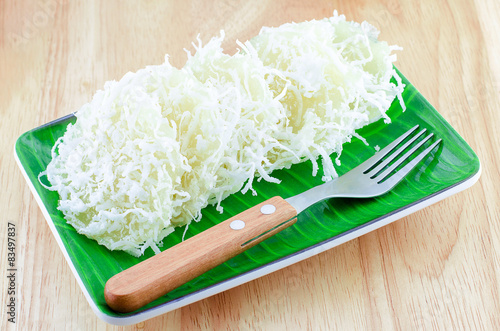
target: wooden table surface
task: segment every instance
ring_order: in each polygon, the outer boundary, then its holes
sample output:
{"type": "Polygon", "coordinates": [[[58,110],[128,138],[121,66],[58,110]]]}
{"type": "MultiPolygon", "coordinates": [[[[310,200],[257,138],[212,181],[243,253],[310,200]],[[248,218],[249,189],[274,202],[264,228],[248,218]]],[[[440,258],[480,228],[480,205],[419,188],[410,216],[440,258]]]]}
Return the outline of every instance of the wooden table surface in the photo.
{"type": "Polygon", "coordinates": [[[500,50],[500,2],[496,0],[463,0],[243,1],[134,1],[0,0],[0,53],[1,175],[0,206],[1,314],[0,329],[38,330],[179,330],[204,329],[227,330],[323,330],[500,329],[500,223],[499,170],[500,50]],[[198,33],[204,42],[224,29],[226,33],[225,50],[233,52],[236,38],[243,41],[257,34],[261,27],[331,16],[335,8],[350,20],[371,22],[381,30],[381,38],[404,48],[398,55],[397,66],[475,150],[481,160],[483,173],[479,181],[471,188],[376,231],[267,276],[139,324],[126,327],[109,326],[95,316],[69,268],[13,157],[14,141],[24,132],[76,110],[109,80],[120,79],[127,71],[135,71],[149,64],[161,64],[168,53],[174,66],[182,67],[186,59],[184,48],[191,49],[198,33]],[[17,295],[16,324],[8,323],[7,222],[16,224],[17,295]]]}

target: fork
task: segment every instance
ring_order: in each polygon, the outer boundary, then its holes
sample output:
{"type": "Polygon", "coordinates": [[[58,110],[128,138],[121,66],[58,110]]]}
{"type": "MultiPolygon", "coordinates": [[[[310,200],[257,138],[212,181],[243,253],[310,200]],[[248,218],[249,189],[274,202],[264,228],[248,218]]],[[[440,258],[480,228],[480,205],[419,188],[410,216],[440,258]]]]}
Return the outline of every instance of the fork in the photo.
{"type": "Polygon", "coordinates": [[[421,147],[435,135],[431,133],[421,140],[401,157],[397,158],[416,141],[424,136],[427,130],[425,129],[421,130],[394,152],[395,149],[418,129],[420,125],[416,125],[388,145],[373,156],[337,179],[315,187],[295,196],[285,199],[288,203],[294,206],[298,213],[315,203],[325,199],[338,197],[353,198],[366,198],[378,196],[388,192],[393,188],[419,163],[437,146],[441,143],[441,139],[437,140],[409,162],[402,168],[396,172],[394,171],[407,160],[421,147]]]}
{"type": "Polygon", "coordinates": [[[420,126],[416,125],[370,158],[342,176],[287,199],[277,196],[269,199],[176,245],[171,248],[113,276],[107,281],[104,292],[106,302],[114,310],[120,312],[130,312],[136,310],[233,257],[295,223],[298,214],[310,206],[322,200],[337,197],[360,198],[368,198],[381,195],[391,190],[435,148],[442,142],[439,138],[420,153],[416,153],[427,142],[432,139],[433,134],[425,134],[427,130],[423,129],[415,133],[420,126]]]}

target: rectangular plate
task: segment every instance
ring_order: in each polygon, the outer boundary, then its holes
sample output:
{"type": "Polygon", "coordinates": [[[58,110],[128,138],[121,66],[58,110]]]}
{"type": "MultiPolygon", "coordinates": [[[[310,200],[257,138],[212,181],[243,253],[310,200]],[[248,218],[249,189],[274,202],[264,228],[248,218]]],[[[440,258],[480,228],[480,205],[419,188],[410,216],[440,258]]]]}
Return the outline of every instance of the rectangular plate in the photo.
{"type": "MultiPolygon", "coordinates": [[[[116,313],[107,306],[103,292],[106,281],[115,274],[153,255],[150,248],[142,258],[136,258],[119,251],[111,251],[80,234],[71,226],[67,224],[61,212],[57,209],[59,197],[57,193],[47,190],[39,183],[38,174],[45,169],[51,158],[51,150],[56,140],[63,135],[68,124],[76,120],[75,116],[70,115],[26,132],[18,138],[15,147],[15,157],[63,253],[92,308],[99,317],[108,323],[120,325],[134,324],[175,309],[223,291],[302,260],[380,227],[471,186],[479,177],[481,169],[479,160],[473,151],[460,136],[410,83],[400,74],[406,87],[403,96],[407,109],[403,112],[397,99],[388,111],[393,123],[387,125],[381,120],[357,131],[368,142],[369,147],[356,138],[344,145],[344,150],[340,158],[341,164],[337,169],[339,176],[374,154],[375,146],[383,147],[414,125],[419,124],[443,139],[443,143],[391,192],[380,197],[368,199],[333,199],[319,203],[300,214],[297,223],[236,257],[191,281],[135,312],[127,314],[116,313]]],[[[187,228],[186,239],[264,200],[276,195],[286,198],[321,183],[322,168],[316,177],[312,177],[312,165],[309,161],[272,174],[283,181],[279,185],[262,181],[254,183],[257,195],[236,193],[223,201],[224,214],[220,214],[212,207],[204,208],[202,222],[194,222],[187,228]]],[[[164,240],[162,251],[180,242],[185,227],[178,229],[164,240]]]]}

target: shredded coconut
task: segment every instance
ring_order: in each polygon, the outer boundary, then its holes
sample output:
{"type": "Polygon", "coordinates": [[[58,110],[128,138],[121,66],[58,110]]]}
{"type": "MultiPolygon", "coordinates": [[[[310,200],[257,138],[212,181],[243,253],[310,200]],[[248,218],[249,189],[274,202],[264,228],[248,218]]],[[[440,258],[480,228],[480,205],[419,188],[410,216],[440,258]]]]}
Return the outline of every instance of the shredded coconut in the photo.
{"type": "Polygon", "coordinates": [[[174,68],[166,58],[164,64],[144,68],[135,73],[128,73],[118,82],[110,82],[76,113],[77,120],[56,143],[52,151],[52,160],[40,177],[46,175],[52,189],[60,194],[59,208],[68,222],[83,234],[112,250],[122,250],[139,257],[149,246],[158,254],[163,239],[177,227],[201,220],[201,210],[211,203],[221,211],[221,200],[238,191],[256,193],[252,186],[255,179],[279,183],[271,172],[308,160],[312,160],[314,176],[320,168],[317,159],[321,156],[324,181],[337,176],[330,154],[337,153],[335,163],[340,164],[339,158],[343,144],[358,136],[354,131],[380,118],[390,123],[386,111],[397,96],[404,107],[401,94],[404,87],[393,68],[395,47],[377,40],[378,31],[367,23],[348,22],[335,12],[333,17],[317,21],[285,24],[277,28],[263,28],[258,36],[245,43],[238,42],[241,50],[232,56],[225,54],[221,47],[224,33],[204,45],[199,41],[194,55],[189,53],[186,65],[180,69],[174,68]]]}

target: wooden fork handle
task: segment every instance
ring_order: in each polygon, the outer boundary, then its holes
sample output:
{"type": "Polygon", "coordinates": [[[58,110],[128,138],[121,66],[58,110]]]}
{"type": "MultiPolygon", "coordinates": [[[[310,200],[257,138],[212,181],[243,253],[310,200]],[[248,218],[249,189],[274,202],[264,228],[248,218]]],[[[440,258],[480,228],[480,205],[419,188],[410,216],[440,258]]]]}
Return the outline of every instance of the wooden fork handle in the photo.
{"type": "Polygon", "coordinates": [[[166,294],[176,288],[235,256],[296,222],[297,211],[281,197],[274,197],[255,206],[176,245],[171,248],[113,276],[107,281],[104,292],[106,302],[114,310],[118,312],[131,312],[166,294]]]}

